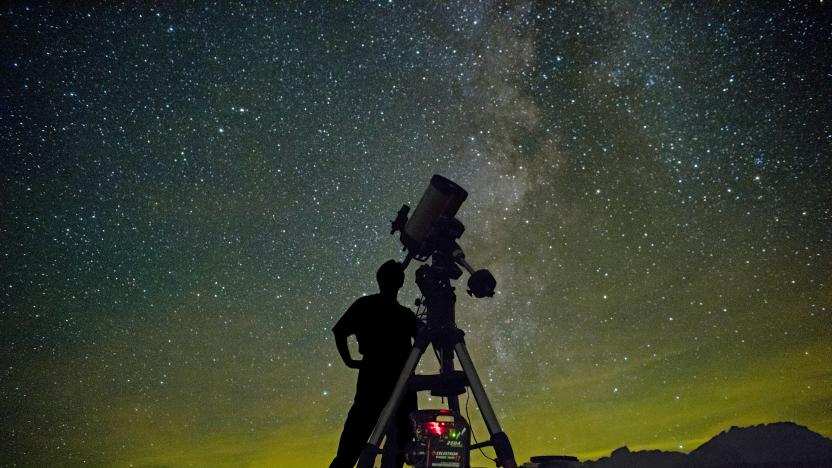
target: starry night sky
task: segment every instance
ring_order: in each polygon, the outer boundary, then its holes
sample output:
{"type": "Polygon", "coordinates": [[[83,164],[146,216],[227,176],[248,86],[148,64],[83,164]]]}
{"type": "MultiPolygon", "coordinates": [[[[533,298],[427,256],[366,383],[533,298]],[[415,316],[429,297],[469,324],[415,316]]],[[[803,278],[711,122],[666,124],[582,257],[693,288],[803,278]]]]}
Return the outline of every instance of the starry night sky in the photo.
{"type": "MultiPolygon", "coordinates": [[[[403,202],[415,205],[433,173],[445,174],[471,192],[458,215],[468,228],[461,241],[473,266],[494,272],[499,294],[483,301],[459,295],[458,320],[492,401],[522,463],[532,455],[559,453],[594,459],[620,446],[687,451],[729,426],[788,420],[832,436],[832,62],[829,6],[821,2],[506,2],[385,2],[264,2],[89,6],[14,2],[0,8],[0,140],[3,149],[0,194],[0,464],[31,466],[325,466],[333,455],[357,376],[337,356],[330,328],[356,297],[376,291],[374,272],[385,259],[402,257],[388,226],[403,202]]],[[[398,300],[411,306],[417,294],[411,271],[398,300]]],[[[487,435],[473,402],[469,406],[476,433],[487,435]]],[[[436,369],[430,352],[421,370],[436,369]]]]}

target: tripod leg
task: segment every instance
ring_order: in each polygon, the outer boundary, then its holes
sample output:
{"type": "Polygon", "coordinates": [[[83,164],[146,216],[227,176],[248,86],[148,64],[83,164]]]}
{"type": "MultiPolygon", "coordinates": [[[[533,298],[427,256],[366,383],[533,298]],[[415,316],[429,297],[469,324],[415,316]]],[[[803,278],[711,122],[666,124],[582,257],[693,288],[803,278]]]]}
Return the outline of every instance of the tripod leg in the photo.
{"type": "Polygon", "coordinates": [[[414,346],[411,351],[409,356],[403,367],[396,384],[388,401],[381,413],[367,444],[362,451],[358,464],[358,468],[372,468],[379,450],[380,443],[396,411],[400,405],[406,389],[410,377],[415,370],[422,355],[426,349],[429,342],[427,338],[421,335],[416,338],[414,346]]]}
{"type": "Polygon", "coordinates": [[[459,358],[461,366],[468,379],[471,390],[479,407],[488,430],[491,436],[492,442],[496,452],[499,463],[505,468],[517,468],[512,448],[508,438],[500,426],[490,402],[486,394],[466,347],[463,342],[458,342],[454,348],[459,358]]]}

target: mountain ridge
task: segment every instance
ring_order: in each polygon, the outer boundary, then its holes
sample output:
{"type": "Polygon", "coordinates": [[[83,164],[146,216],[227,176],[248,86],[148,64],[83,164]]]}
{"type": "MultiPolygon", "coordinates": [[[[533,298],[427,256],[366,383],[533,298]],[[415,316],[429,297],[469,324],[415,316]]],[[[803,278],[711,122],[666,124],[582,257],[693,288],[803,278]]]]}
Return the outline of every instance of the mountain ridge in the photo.
{"type": "Polygon", "coordinates": [[[721,432],[687,454],[681,452],[654,450],[631,451],[628,447],[624,446],[613,451],[609,457],[603,457],[593,461],[567,463],[527,463],[523,467],[534,468],[717,468],[769,468],[780,467],[803,468],[832,468],[832,440],[805,427],[792,422],[776,422],[744,427],[733,426],[729,429],[721,432]]]}

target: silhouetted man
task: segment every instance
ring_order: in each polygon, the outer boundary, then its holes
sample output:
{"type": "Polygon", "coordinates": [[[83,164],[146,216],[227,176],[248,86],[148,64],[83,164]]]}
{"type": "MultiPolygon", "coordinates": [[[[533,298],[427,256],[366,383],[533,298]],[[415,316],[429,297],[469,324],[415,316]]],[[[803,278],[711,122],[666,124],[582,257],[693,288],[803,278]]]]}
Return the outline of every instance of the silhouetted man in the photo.
{"type": "MultiPolygon", "coordinates": [[[[399,262],[391,260],[383,264],[376,273],[380,293],[360,298],[353,303],[333,328],[337,349],[345,364],[350,368],[359,369],[356,394],[341,435],[337,455],[329,468],[352,468],[357,461],[393,389],[412,347],[411,338],[415,336],[420,323],[412,311],[397,302],[397,295],[404,282],[404,273],[399,262]],[[359,360],[352,359],[346,338],[355,334],[363,358],[359,360]]],[[[403,451],[412,434],[408,416],[417,406],[415,392],[407,391],[387,434],[385,453],[390,449],[388,445],[399,448],[395,466],[402,467],[404,460],[403,451]]]]}

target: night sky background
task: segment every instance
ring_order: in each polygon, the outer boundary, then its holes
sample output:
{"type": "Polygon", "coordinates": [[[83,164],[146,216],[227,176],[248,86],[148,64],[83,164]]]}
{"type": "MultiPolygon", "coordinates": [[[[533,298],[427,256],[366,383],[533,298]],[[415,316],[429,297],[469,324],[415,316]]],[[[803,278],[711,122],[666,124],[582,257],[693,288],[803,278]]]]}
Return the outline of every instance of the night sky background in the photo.
{"type": "MultiPolygon", "coordinates": [[[[521,462],[533,455],[560,453],[595,459],[618,447],[688,451],[729,426],[789,420],[832,436],[832,32],[828,4],[816,1],[780,2],[416,2],[303,2],[179,3],[60,7],[56,4],[12,2],[0,8],[0,197],[0,464],[31,466],[327,466],[353,395],[356,372],[342,366],[329,329],[357,296],[375,292],[375,269],[388,258],[401,258],[399,241],[387,232],[401,203],[416,204],[434,172],[452,178],[471,193],[458,215],[468,228],[461,241],[473,266],[493,271],[499,294],[482,301],[460,294],[458,320],[493,404],[521,462]]],[[[417,294],[411,271],[398,300],[411,307],[417,294]]],[[[487,434],[472,401],[470,417],[481,440],[487,434]]],[[[436,368],[429,352],[421,370],[436,368]]]]}

